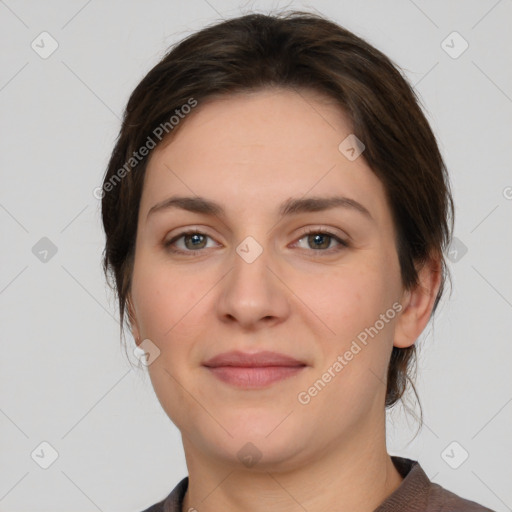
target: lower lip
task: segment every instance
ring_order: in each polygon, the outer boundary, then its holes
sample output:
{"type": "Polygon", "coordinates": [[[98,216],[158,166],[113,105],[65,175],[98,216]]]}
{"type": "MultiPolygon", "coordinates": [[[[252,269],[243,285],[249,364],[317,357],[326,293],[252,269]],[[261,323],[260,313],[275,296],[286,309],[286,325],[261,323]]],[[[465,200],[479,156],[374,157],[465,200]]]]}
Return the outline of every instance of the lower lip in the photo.
{"type": "Polygon", "coordinates": [[[212,372],[215,377],[224,382],[245,389],[255,389],[262,388],[274,383],[291,377],[299,373],[306,366],[283,367],[285,366],[263,367],[243,367],[226,366],[222,367],[206,367],[212,372]]]}

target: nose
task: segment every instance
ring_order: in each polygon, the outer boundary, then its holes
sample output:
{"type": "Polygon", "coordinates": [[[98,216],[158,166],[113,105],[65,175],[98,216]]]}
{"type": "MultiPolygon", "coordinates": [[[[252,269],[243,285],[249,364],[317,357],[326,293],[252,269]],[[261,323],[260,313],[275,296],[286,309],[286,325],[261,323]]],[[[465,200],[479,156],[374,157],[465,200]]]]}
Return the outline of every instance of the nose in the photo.
{"type": "Polygon", "coordinates": [[[240,244],[233,258],[233,268],[221,282],[220,293],[217,304],[217,311],[220,319],[224,322],[237,323],[245,329],[253,330],[282,322],[289,314],[290,305],[289,300],[289,291],[282,277],[280,277],[276,262],[272,257],[270,250],[265,248],[250,238],[249,242],[240,244]]]}

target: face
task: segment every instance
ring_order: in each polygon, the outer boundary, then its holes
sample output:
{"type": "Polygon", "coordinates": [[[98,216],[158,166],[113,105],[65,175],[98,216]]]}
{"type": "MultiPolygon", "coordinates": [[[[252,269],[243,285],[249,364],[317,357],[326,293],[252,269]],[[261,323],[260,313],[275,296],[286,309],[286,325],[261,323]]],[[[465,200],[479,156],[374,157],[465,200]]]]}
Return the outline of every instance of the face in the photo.
{"type": "Polygon", "coordinates": [[[330,101],[306,91],[267,90],[201,102],[168,144],[156,147],[149,161],[140,206],[130,303],[135,335],[141,340],[148,339],[161,352],[147,368],[157,396],[165,411],[182,433],[186,452],[228,464],[239,464],[240,457],[253,451],[261,467],[291,467],[341,447],[358,446],[383,425],[386,374],[403,295],[394,228],[383,185],[360,156],[354,160],[338,147],[352,131],[343,112],[330,101]],[[204,365],[212,358],[232,350],[248,354],[270,351],[296,360],[291,367],[249,368],[204,365]],[[166,199],[180,197],[203,198],[221,208],[213,213],[183,201],[165,206],[166,199]],[[299,199],[294,208],[283,209],[299,199]],[[344,198],[325,203],[328,198],[344,198]]]}

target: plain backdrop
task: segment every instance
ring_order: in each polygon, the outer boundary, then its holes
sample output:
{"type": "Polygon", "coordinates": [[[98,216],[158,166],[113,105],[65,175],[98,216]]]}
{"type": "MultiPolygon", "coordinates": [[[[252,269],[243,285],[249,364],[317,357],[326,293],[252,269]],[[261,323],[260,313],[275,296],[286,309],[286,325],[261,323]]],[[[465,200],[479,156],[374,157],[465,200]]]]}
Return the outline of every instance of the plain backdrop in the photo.
{"type": "Polygon", "coordinates": [[[453,1],[433,0],[279,2],[222,0],[152,1],[76,0],[0,1],[1,60],[0,64],[1,160],[0,218],[1,234],[0,294],[2,351],[0,374],[0,511],[18,512],[111,511],[136,512],[164,498],[187,473],[180,434],[159,406],[146,371],[131,368],[120,345],[116,303],[105,284],[100,264],[104,240],[95,188],[99,186],[120,125],[120,119],[129,94],[171,44],[214,21],[253,11],[285,8],[316,9],[367,40],[399,64],[418,93],[450,171],[456,207],[455,244],[449,251],[453,290],[421,338],[417,385],[424,413],[424,426],[415,438],[418,424],[399,406],[388,416],[388,452],[419,460],[429,477],[452,491],[501,512],[512,510],[512,387],[510,371],[512,356],[512,143],[512,0],[453,1]]]}

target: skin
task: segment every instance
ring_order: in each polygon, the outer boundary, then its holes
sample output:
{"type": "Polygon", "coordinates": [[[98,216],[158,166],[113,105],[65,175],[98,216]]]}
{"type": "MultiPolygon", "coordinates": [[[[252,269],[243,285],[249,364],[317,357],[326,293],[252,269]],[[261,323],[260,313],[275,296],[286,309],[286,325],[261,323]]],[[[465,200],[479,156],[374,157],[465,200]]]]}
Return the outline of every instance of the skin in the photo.
{"type": "Polygon", "coordinates": [[[181,432],[189,474],[189,484],[183,510],[216,511],[373,511],[402,481],[387,452],[385,438],[385,379],[392,346],[405,347],[413,344],[427,324],[440,282],[439,262],[433,259],[420,270],[420,286],[413,290],[403,289],[395,243],[395,230],[383,186],[362,157],[350,162],[337,147],[352,131],[343,112],[332,101],[311,92],[269,89],[201,102],[166,143],[157,147],[150,157],[140,206],[133,274],[128,306],[134,336],[138,343],[149,338],[161,353],[147,368],[161,406],[181,432]],[[293,377],[258,390],[241,390],[218,380],[201,363],[217,354],[236,349],[248,352],[271,350],[289,355],[306,363],[307,367],[293,377]],[[397,300],[403,308],[306,406],[297,400],[299,392],[307,390],[346,351],[359,333],[372,326],[397,300]],[[292,197],[328,197],[339,194],[363,204],[372,218],[347,207],[281,217],[276,214],[279,204],[292,197]],[[227,210],[224,218],[172,208],[148,215],[151,207],[172,195],[201,196],[219,203],[227,210]],[[264,252],[250,264],[235,251],[248,235],[254,238],[264,252]],[[261,458],[252,468],[243,465],[236,454],[249,441],[261,452],[261,458]],[[321,228],[349,242],[348,248],[328,237],[318,242],[299,231],[304,227],[321,228]],[[167,249],[163,244],[190,227],[209,236],[198,241],[183,236],[167,249]],[[171,248],[192,251],[198,245],[197,256],[172,253],[171,248]]]}

